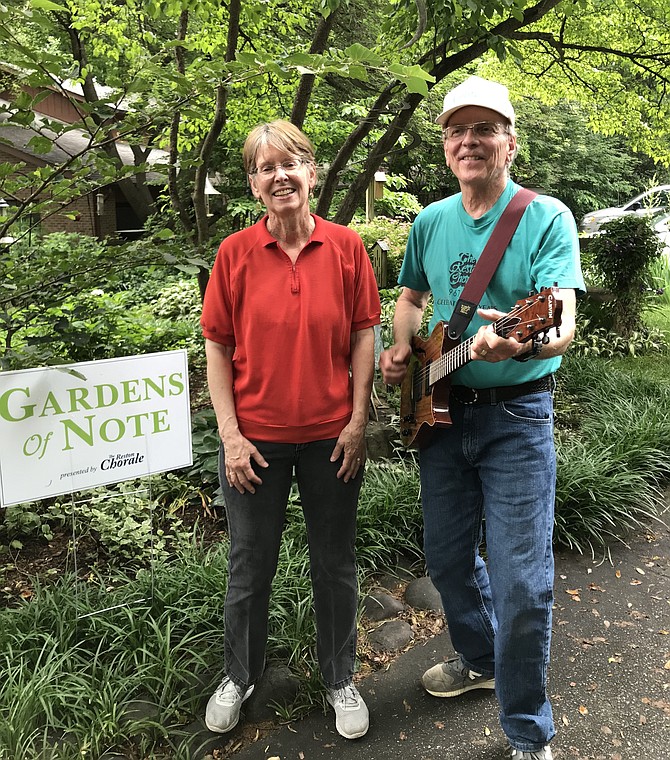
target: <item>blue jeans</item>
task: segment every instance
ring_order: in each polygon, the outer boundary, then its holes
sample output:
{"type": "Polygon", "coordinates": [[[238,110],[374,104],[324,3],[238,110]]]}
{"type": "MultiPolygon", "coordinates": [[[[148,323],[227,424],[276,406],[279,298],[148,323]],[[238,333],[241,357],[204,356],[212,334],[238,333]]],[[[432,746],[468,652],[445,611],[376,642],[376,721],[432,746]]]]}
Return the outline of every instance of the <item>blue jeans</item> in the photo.
{"type": "Polygon", "coordinates": [[[485,675],[495,675],[501,725],[512,746],[524,751],[535,751],[548,743],[555,733],[551,707],[545,690],[550,647],[554,566],[552,548],[556,467],[553,437],[553,399],[549,392],[531,394],[494,405],[464,405],[451,400],[452,427],[437,430],[432,439],[420,452],[425,551],[429,575],[441,595],[453,646],[468,667],[485,675]],[[483,517],[488,568],[478,549],[483,537],[483,517]]]}
{"type": "Polygon", "coordinates": [[[306,524],[317,633],[317,656],[325,685],[329,688],[339,688],[351,682],[355,664],[358,591],[355,557],[355,540],[357,503],[363,475],[362,469],[347,484],[335,476],[342,461],[329,462],[337,439],[331,439],[302,444],[253,442],[270,465],[266,468],[253,467],[264,483],[255,487],[255,494],[239,492],[227,484],[223,448],[219,457],[219,473],[224,495],[230,542],[228,585],[225,604],[224,656],[226,674],[244,690],[259,679],[264,669],[268,629],[268,614],[271,585],[277,569],[278,557],[294,469],[306,524]]]}

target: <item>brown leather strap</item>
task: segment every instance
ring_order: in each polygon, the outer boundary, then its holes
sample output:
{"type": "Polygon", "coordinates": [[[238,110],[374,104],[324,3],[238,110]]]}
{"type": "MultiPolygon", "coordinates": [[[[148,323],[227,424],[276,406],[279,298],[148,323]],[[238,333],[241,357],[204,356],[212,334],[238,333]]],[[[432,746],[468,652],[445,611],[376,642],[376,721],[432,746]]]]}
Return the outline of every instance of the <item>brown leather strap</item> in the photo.
{"type": "Polygon", "coordinates": [[[454,341],[464,332],[473,316],[490,281],[528,205],[538,195],[533,191],[522,187],[508,203],[497,223],[478,260],[463,290],[448,324],[448,337],[454,341]]]}

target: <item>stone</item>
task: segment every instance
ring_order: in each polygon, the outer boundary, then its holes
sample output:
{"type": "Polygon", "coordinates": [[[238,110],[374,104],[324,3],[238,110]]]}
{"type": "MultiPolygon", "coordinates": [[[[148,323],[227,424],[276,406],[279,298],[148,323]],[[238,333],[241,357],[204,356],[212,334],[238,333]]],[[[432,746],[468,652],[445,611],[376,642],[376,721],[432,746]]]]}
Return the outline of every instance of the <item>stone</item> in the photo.
{"type": "Polygon", "coordinates": [[[407,622],[400,620],[394,620],[382,623],[378,628],[368,635],[368,640],[373,648],[379,652],[389,652],[396,651],[403,648],[409,644],[414,637],[414,633],[411,627],[407,622]]]}
{"type": "Polygon", "coordinates": [[[405,610],[405,605],[395,597],[385,591],[379,590],[372,590],[363,600],[363,616],[372,621],[381,621],[395,616],[405,610]]]}
{"type": "Polygon", "coordinates": [[[405,590],[405,602],[412,607],[419,610],[438,612],[444,612],[440,595],[428,576],[424,576],[410,582],[405,590]]]}
{"type": "Polygon", "coordinates": [[[276,709],[272,704],[288,706],[295,702],[300,688],[300,680],[292,674],[287,666],[279,664],[273,664],[268,666],[249,699],[243,704],[243,710],[248,721],[253,722],[272,721],[277,719],[276,709]]]}
{"type": "Polygon", "coordinates": [[[366,439],[367,455],[370,460],[376,461],[393,458],[394,453],[394,445],[393,441],[397,438],[397,430],[393,427],[384,423],[375,421],[369,421],[366,430],[366,439]]]}

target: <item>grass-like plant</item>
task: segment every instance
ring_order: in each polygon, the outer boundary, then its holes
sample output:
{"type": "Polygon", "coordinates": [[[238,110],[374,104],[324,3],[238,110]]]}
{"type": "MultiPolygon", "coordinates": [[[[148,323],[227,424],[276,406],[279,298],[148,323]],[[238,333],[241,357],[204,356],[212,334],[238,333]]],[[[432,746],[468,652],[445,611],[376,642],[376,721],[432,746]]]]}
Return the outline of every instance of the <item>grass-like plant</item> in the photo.
{"type": "MultiPolygon", "coordinates": [[[[221,676],[228,545],[225,540],[205,551],[195,542],[180,546],[177,556],[128,577],[113,575],[75,584],[71,576],[48,588],[37,585],[30,601],[0,612],[0,752],[1,760],[68,760],[94,758],[112,750],[131,760],[184,760],[198,756],[186,726],[202,714],[204,703],[221,676]],[[145,602],[116,607],[134,599],[145,602]]],[[[556,541],[581,551],[594,550],[658,519],[661,489],[670,477],[670,356],[609,361],[569,357],[560,372],[557,399],[557,440],[558,462],[556,541]]],[[[322,703],[322,690],[314,649],[315,633],[307,546],[298,493],[292,492],[270,610],[268,659],[287,663],[303,684],[296,704],[283,709],[286,716],[322,703]]],[[[421,559],[422,532],[418,471],[412,458],[383,463],[368,463],[359,505],[357,551],[362,587],[372,575],[394,567],[400,556],[421,559]]]]}
{"type": "Polygon", "coordinates": [[[658,518],[662,505],[662,487],[670,478],[670,384],[667,379],[670,360],[665,355],[655,360],[665,366],[664,380],[626,372],[627,363],[568,358],[561,369],[557,415],[558,426],[557,449],[558,459],[555,536],[558,542],[579,550],[605,545],[613,540],[624,540],[630,531],[648,525],[658,518]]]}
{"type": "MultiPolygon", "coordinates": [[[[223,615],[227,578],[227,541],[204,551],[194,543],[181,549],[174,561],[157,563],[153,573],[141,570],[134,578],[104,577],[76,586],[71,576],[51,588],[37,586],[30,603],[0,612],[0,666],[6,677],[0,680],[0,758],[28,760],[96,758],[112,748],[126,758],[192,758],[193,746],[185,739],[179,742],[179,731],[202,712],[206,698],[219,680],[223,665],[223,615]],[[141,599],[148,601],[117,607],[125,602],[141,599]]],[[[268,658],[286,662],[304,683],[299,706],[321,704],[321,687],[314,650],[315,636],[307,545],[297,492],[292,493],[271,604],[268,658]]],[[[368,465],[369,478],[362,493],[358,548],[362,579],[375,570],[389,567],[400,553],[419,553],[420,516],[416,467],[411,463],[368,465]]]]}

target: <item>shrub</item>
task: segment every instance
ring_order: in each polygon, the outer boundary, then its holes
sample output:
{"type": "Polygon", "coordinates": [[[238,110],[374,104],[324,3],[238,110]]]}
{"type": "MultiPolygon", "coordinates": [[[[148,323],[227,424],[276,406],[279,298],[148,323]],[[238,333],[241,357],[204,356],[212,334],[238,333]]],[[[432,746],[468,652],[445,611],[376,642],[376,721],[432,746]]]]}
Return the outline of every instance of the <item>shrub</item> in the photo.
{"type": "Polygon", "coordinates": [[[380,216],[369,222],[353,221],[349,226],[360,235],[368,252],[378,240],[383,240],[389,245],[388,258],[388,280],[389,284],[397,282],[409,234],[411,224],[380,216]]]}
{"type": "Polygon", "coordinates": [[[588,246],[587,257],[602,277],[602,284],[614,296],[611,305],[614,330],[626,338],[631,332],[640,329],[642,312],[655,289],[650,288],[651,277],[649,270],[650,263],[659,257],[661,252],[661,244],[646,218],[631,214],[611,221],[603,225],[601,234],[592,239],[588,246]]]}

